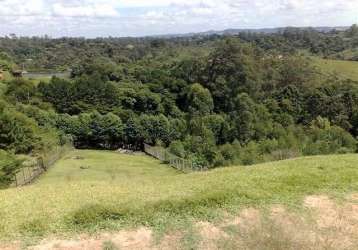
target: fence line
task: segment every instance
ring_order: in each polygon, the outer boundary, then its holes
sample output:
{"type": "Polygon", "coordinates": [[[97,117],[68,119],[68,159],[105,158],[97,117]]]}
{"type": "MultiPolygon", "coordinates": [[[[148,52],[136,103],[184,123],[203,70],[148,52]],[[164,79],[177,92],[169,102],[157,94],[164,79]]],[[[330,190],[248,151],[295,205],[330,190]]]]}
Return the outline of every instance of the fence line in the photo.
{"type": "Polygon", "coordinates": [[[144,152],[153,157],[183,172],[204,171],[208,170],[209,169],[205,166],[199,165],[194,162],[191,160],[187,160],[179,157],[167,151],[165,148],[156,146],[155,147],[145,144],[144,145],[144,152]]]}
{"type": "Polygon", "coordinates": [[[68,152],[73,149],[73,145],[66,145],[61,147],[58,147],[31,161],[24,162],[18,173],[14,175],[14,179],[13,182],[12,187],[17,187],[27,185],[31,183],[50,168],[53,165],[68,152]]]}

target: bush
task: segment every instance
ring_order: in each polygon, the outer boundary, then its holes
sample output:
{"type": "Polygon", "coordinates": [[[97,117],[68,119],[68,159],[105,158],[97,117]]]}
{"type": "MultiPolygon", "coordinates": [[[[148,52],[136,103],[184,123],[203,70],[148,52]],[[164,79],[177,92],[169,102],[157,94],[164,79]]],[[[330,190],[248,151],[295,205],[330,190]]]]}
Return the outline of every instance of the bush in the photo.
{"type": "Polygon", "coordinates": [[[313,121],[309,130],[309,141],[304,149],[304,154],[309,155],[325,154],[342,153],[351,153],[356,152],[357,148],[357,140],[350,134],[343,129],[339,127],[335,126],[331,126],[330,122],[326,119],[319,117],[313,121]]]}
{"type": "Polygon", "coordinates": [[[179,157],[184,158],[186,154],[186,153],[183,143],[180,141],[174,141],[170,144],[169,148],[169,152],[179,157]]]}
{"type": "Polygon", "coordinates": [[[0,150],[0,188],[4,188],[9,186],[14,180],[14,175],[18,172],[20,167],[21,167],[21,161],[16,159],[15,157],[6,152],[2,150],[0,150]]]}
{"type": "Polygon", "coordinates": [[[9,109],[5,109],[0,115],[0,149],[10,150],[16,153],[29,153],[34,149],[39,146],[41,139],[38,135],[39,130],[35,121],[29,118],[23,114],[9,109]]]}
{"type": "Polygon", "coordinates": [[[259,145],[255,142],[251,141],[245,146],[239,154],[240,161],[245,165],[251,165],[259,162],[263,160],[261,158],[262,156],[259,152],[259,145]]]}

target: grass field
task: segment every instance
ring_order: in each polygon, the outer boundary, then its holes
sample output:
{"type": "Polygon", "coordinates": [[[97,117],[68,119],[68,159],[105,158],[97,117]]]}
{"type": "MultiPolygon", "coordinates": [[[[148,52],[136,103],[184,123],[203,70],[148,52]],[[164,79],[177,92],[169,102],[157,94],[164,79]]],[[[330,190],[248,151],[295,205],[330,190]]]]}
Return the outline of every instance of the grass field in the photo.
{"type": "Polygon", "coordinates": [[[321,59],[315,58],[314,61],[315,65],[316,65],[321,69],[323,73],[331,75],[334,75],[343,79],[350,79],[356,81],[358,81],[358,62],[352,61],[335,60],[321,59]]]}
{"type": "Polygon", "coordinates": [[[82,232],[93,233],[103,230],[110,231],[141,226],[147,226],[158,232],[164,232],[170,228],[183,227],[190,228],[189,223],[196,220],[212,221],[219,220],[226,214],[234,214],[246,207],[253,207],[264,209],[275,204],[280,204],[293,209],[300,209],[305,196],[317,194],[325,194],[337,198],[358,191],[358,155],[323,156],[303,158],[263,164],[250,167],[230,167],[202,173],[183,174],[145,155],[123,155],[114,152],[85,150],[81,151],[76,150],[61,160],[33,185],[17,189],[0,190],[0,239],[5,240],[45,237],[49,235],[74,235],[82,232]]]}

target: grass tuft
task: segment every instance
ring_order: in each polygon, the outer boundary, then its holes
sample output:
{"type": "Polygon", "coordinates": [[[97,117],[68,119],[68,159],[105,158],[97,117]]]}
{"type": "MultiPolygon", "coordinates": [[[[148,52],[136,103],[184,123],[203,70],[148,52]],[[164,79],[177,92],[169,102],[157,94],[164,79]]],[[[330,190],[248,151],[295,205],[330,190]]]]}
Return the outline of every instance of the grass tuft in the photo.
{"type": "Polygon", "coordinates": [[[35,237],[39,237],[44,236],[47,231],[48,231],[48,227],[45,221],[41,219],[34,219],[34,220],[27,222],[26,222],[20,226],[19,230],[22,234],[35,237]]]}
{"type": "Polygon", "coordinates": [[[119,220],[122,218],[122,214],[114,209],[100,205],[96,204],[94,205],[89,205],[81,208],[73,213],[72,215],[68,216],[67,221],[69,225],[82,229],[91,228],[95,226],[99,226],[105,222],[119,220]]]}

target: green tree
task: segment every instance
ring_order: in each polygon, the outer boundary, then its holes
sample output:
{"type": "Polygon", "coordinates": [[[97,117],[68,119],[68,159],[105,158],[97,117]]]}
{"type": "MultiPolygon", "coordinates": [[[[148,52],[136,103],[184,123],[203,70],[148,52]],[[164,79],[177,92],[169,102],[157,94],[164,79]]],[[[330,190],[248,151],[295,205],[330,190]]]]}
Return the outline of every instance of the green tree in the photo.
{"type": "Polygon", "coordinates": [[[211,94],[209,90],[204,88],[203,86],[197,83],[192,85],[191,85],[188,91],[187,96],[187,109],[191,115],[192,116],[199,116],[211,114],[213,112],[214,106],[213,100],[211,94]]]}
{"type": "Polygon", "coordinates": [[[41,140],[39,136],[39,131],[35,122],[31,119],[20,113],[13,110],[8,109],[4,109],[0,114],[0,149],[8,150],[12,151],[16,153],[29,153],[34,149],[39,146],[41,140]]]}
{"type": "Polygon", "coordinates": [[[154,116],[156,115],[142,115],[139,119],[141,127],[141,134],[145,141],[148,143],[153,145],[159,140],[167,144],[169,143],[170,135],[170,123],[168,119],[168,118],[161,114],[161,115],[154,116]]]}
{"type": "Polygon", "coordinates": [[[33,83],[24,79],[16,79],[9,82],[7,90],[5,94],[11,98],[16,102],[30,103],[32,98],[36,95],[36,88],[33,83]]]}

